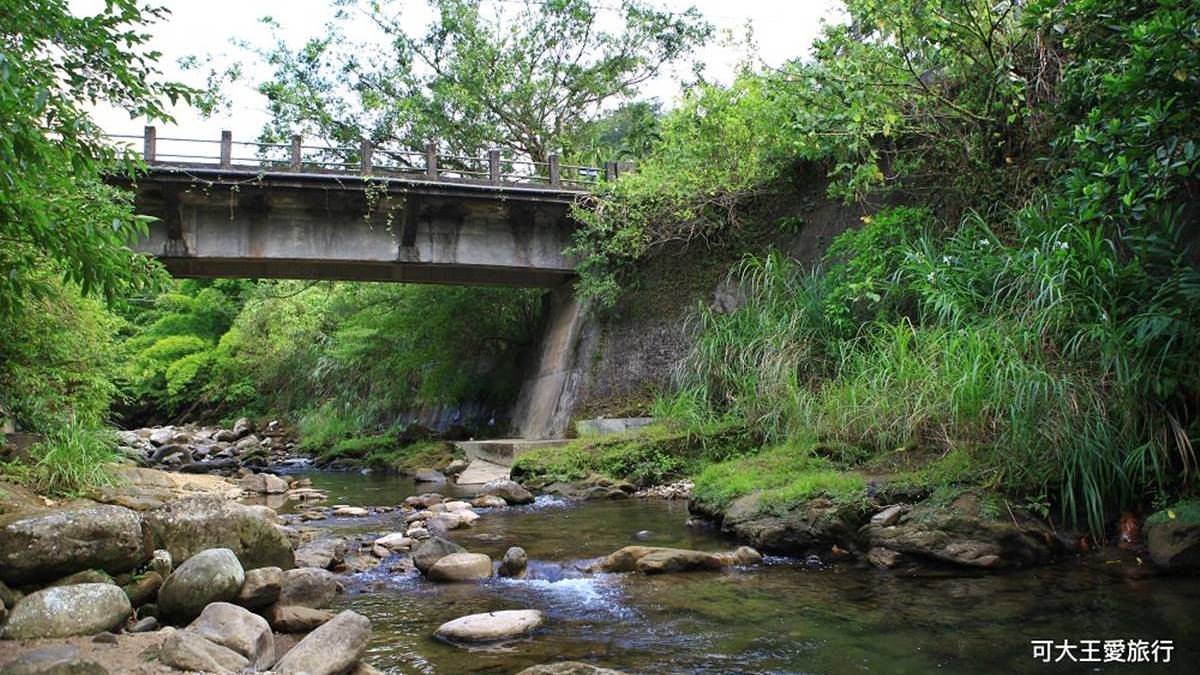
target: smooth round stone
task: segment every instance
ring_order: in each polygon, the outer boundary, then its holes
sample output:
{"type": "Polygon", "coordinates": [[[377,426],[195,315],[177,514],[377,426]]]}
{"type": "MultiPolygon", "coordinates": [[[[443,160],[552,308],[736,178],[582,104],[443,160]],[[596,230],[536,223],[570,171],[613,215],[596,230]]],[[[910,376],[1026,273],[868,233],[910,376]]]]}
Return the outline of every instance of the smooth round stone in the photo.
{"type": "Polygon", "coordinates": [[[491,560],[487,555],[474,553],[452,553],[441,558],[428,569],[427,576],[430,580],[445,582],[479,581],[489,579],[492,575],[492,565],[491,560]]]}
{"type": "Polygon", "coordinates": [[[543,624],[545,619],[543,613],[537,610],[507,610],[501,611],[470,615],[453,620],[440,626],[435,633],[438,638],[458,642],[488,642],[512,639],[525,636],[543,624]]]}

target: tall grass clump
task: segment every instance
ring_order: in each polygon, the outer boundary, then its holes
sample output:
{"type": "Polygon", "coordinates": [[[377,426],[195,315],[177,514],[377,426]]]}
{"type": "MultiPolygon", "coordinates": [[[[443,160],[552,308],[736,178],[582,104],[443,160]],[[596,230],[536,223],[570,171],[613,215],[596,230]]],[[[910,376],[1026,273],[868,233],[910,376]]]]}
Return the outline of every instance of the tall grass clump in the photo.
{"type": "Polygon", "coordinates": [[[111,430],[91,426],[82,422],[72,420],[46,434],[45,439],[29,448],[27,458],[5,465],[5,473],[44,494],[67,496],[77,496],[89,488],[116,484],[117,478],[114,469],[120,457],[116,447],[116,438],[111,430]]]}

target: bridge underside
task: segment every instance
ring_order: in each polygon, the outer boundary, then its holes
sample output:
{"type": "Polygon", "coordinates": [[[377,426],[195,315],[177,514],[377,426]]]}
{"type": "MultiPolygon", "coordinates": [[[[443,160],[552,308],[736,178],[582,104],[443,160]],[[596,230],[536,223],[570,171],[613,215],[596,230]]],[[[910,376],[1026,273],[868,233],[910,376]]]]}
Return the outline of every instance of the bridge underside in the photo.
{"type": "Polygon", "coordinates": [[[415,181],[380,181],[355,177],[296,174],[257,174],[237,171],[154,169],[137,181],[136,211],[156,218],[147,237],[135,249],[156,256],[172,274],[185,277],[243,277],[545,287],[559,286],[573,277],[573,262],[563,255],[575,226],[568,213],[576,195],[570,192],[470,184],[461,185],[415,181]]]}

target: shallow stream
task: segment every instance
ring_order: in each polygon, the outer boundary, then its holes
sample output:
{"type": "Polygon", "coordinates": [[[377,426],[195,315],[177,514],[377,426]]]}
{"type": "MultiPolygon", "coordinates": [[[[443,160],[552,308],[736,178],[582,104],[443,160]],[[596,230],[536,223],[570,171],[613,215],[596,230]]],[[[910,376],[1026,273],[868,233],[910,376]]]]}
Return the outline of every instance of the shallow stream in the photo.
{"type": "MultiPolygon", "coordinates": [[[[449,537],[470,550],[500,558],[509,546],[523,546],[531,559],[529,580],[496,579],[483,584],[437,585],[412,574],[391,574],[380,568],[343,579],[349,591],[338,604],[367,615],[375,625],[369,660],[396,673],[513,673],[530,665],[561,660],[581,660],[634,673],[766,673],[1195,672],[1200,642],[1200,579],[1137,578],[1121,565],[1073,561],[1013,574],[903,577],[850,564],[811,569],[798,559],[771,558],[761,567],[653,577],[638,575],[581,575],[574,565],[637,543],[711,550],[730,549],[736,544],[712,532],[684,527],[688,516],[685,503],[648,500],[570,503],[541,496],[533,506],[479,511],[482,516],[471,529],[454,531],[449,537]],[[492,610],[540,608],[548,623],[529,639],[496,648],[470,650],[436,641],[431,634],[441,623],[468,614],[492,610]],[[1114,662],[1043,665],[1033,658],[1032,640],[1073,641],[1118,639],[1173,640],[1171,663],[1148,666],[1114,662]]],[[[403,478],[352,474],[310,473],[315,487],[327,491],[329,502],[369,506],[399,504],[407,495],[428,491],[403,478]]],[[[344,535],[403,530],[401,514],[369,519],[342,518],[309,523],[344,535]]]]}

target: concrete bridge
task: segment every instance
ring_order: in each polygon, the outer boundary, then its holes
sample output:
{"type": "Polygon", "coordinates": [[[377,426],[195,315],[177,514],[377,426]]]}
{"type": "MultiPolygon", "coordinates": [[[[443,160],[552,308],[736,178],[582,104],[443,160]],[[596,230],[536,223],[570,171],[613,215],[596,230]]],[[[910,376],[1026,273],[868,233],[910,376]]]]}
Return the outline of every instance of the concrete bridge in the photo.
{"type": "Polygon", "coordinates": [[[615,178],[622,167],[613,162],[602,168],[561,164],[553,154],[546,162],[506,159],[493,149],[485,158],[439,155],[431,144],[423,153],[375,148],[365,142],[354,148],[306,147],[298,136],[289,144],[234,143],[227,131],[220,141],[159,137],[152,126],[140,137],[112,137],[130,143],[140,140],[147,171],[136,179],[136,211],[157,218],[150,226],[150,236],[136,244],[136,250],[156,256],[174,276],[283,278],[491,285],[553,288],[573,277],[573,262],[564,255],[575,227],[570,206],[600,180],[615,178]]]}

